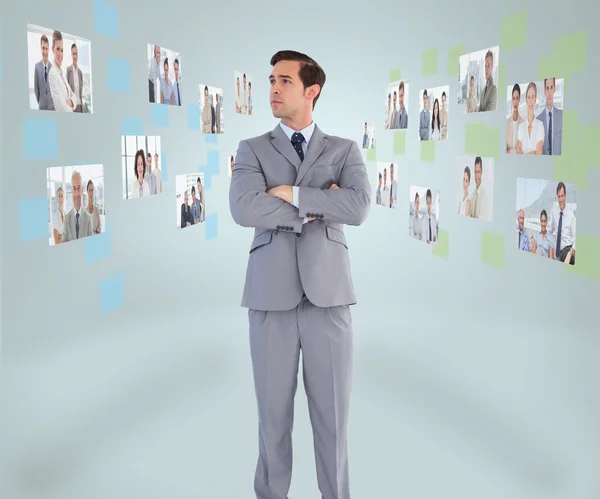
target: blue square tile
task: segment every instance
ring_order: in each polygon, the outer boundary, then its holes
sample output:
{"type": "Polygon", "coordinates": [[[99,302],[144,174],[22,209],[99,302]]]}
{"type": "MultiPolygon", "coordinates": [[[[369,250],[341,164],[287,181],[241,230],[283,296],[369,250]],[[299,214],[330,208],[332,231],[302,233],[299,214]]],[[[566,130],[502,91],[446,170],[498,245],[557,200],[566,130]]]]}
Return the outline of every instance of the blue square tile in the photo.
{"type": "Polygon", "coordinates": [[[201,125],[200,118],[200,109],[199,104],[188,104],[188,129],[193,130],[200,130],[201,128],[200,123],[201,125]]]}
{"type": "Polygon", "coordinates": [[[125,136],[140,136],[144,135],[143,132],[143,123],[141,118],[122,118],[122,129],[121,134],[125,136]]]}
{"type": "Polygon", "coordinates": [[[127,93],[131,93],[131,66],[128,60],[117,58],[110,58],[108,62],[108,86],[110,92],[127,93]]]}
{"type": "Polygon", "coordinates": [[[165,127],[169,127],[169,109],[170,105],[157,103],[151,103],[151,120],[153,126],[165,127]]]}
{"type": "Polygon", "coordinates": [[[215,145],[219,142],[217,140],[218,134],[204,134],[205,136],[205,142],[206,144],[215,145]]]}
{"type": "Polygon", "coordinates": [[[161,152],[161,179],[163,183],[167,182],[168,180],[168,172],[167,168],[168,168],[167,160],[167,156],[166,152],[161,152]]]}
{"type": "Polygon", "coordinates": [[[19,240],[23,242],[28,242],[42,239],[50,237],[49,226],[49,204],[47,196],[41,197],[20,199],[18,203],[18,218],[19,240]]]}
{"type": "Polygon", "coordinates": [[[105,278],[100,281],[100,315],[106,315],[124,306],[124,277],[123,273],[119,273],[105,278]]]}
{"type": "Polygon", "coordinates": [[[33,118],[24,118],[22,124],[22,136],[23,156],[25,160],[33,160],[54,159],[58,159],[58,136],[57,123],[55,119],[33,118]]]}
{"type": "Polygon", "coordinates": [[[89,264],[99,260],[105,259],[111,257],[111,242],[110,225],[107,221],[105,231],[97,235],[89,236],[84,239],[85,243],[85,263],[89,264]]]}
{"type": "Polygon", "coordinates": [[[205,229],[205,239],[210,240],[216,238],[218,235],[218,213],[211,213],[206,216],[205,221],[206,226],[205,229]]]}
{"type": "Polygon", "coordinates": [[[117,5],[104,0],[94,0],[94,7],[93,11],[94,15],[94,26],[96,33],[109,37],[118,38],[119,34],[119,15],[117,5]]]}

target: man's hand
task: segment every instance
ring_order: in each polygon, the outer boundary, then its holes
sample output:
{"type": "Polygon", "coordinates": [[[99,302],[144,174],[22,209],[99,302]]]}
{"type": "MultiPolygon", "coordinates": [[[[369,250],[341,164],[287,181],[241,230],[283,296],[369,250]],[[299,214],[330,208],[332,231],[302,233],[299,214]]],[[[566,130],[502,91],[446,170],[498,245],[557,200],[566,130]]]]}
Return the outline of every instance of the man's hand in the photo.
{"type": "Polygon", "coordinates": [[[339,189],[339,186],[336,184],[334,183],[330,185],[329,189],[339,189]]]}
{"type": "Polygon", "coordinates": [[[267,194],[269,194],[282,200],[292,205],[293,197],[293,190],[292,186],[286,185],[282,185],[266,190],[267,194]]]}

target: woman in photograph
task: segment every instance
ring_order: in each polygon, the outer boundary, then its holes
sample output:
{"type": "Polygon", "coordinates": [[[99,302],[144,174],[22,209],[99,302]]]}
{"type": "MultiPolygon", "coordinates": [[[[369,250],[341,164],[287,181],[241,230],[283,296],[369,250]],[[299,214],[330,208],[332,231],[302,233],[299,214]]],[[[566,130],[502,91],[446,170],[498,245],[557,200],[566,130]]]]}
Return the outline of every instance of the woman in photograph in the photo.
{"type": "Polygon", "coordinates": [[[464,170],[463,177],[463,197],[459,204],[458,213],[467,217],[471,215],[471,211],[469,195],[470,179],[470,169],[467,165],[464,170]]]}
{"type": "Polygon", "coordinates": [[[466,112],[469,113],[477,112],[479,106],[476,97],[474,93],[474,84],[475,82],[474,75],[471,75],[469,81],[469,90],[468,95],[466,101],[466,112]]]}
{"type": "Polygon", "coordinates": [[[202,109],[201,117],[202,133],[211,134],[212,126],[212,110],[210,105],[209,94],[208,86],[204,86],[204,103],[202,109]]]}
{"type": "Polygon", "coordinates": [[[54,244],[60,244],[62,241],[63,228],[65,216],[64,211],[64,191],[62,187],[58,187],[56,194],[58,208],[56,212],[54,212],[52,218],[53,236],[54,244]]]}
{"type": "Polygon", "coordinates": [[[527,118],[519,126],[516,149],[516,154],[537,155],[542,155],[543,144],[544,140],[544,126],[542,122],[535,117],[535,106],[537,99],[537,88],[535,83],[531,82],[527,87],[526,94],[527,118]]]}
{"type": "Polygon", "coordinates": [[[94,203],[94,185],[92,181],[93,180],[89,180],[86,186],[88,201],[86,208],[86,211],[91,215],[92,221],[92,231],[94,235],[101,233],[101,224],[99,211],[98,207],[94,203]]]}
{"type": "Polygon", "coordinates": [[[441,140],[447,140],[448,117],[448,113],[446,108],[446,104],[447,98],[445,91],[444,91],[441,98],[442,100],[441,124],[441,140]]]}
{"type": "Polygon", "coordinates": [[[506,154],[515,154],[518,137],[519,126],[524,122],[523,117],[519,115],[519,109],[521,94],[521,90],[519,84],[515,84],[512,91],[512,115],[507,118],[506,127],[506,154]]]}
{"type": "Polygon", "coordinates": [[[542,210],[540,217],[540,221],[541,231],[537,233],[533,241],[531,252],[538,255],[547,258],[554,259],[554,241],[552,237],[547,234],[547,225],[548,219],[546,210],[542,210]]]}
{"type": "Polygon", "coordinates": [[[441,127],[440,120],[439,105],[439,101],[436,97],[433,104],[432,123],[432,127],[431,140],[439,141],[441,137],[441,127]]]}
{"type": "Polygon", "coordinates": [[[168,59],[166,56],[163,64],[164,70],[164,76],[161,80],[161,98],[160,103],[165,104],[174,105],[174,98],[173,87],[172,83],[169,79],[169,64],[168,59]]]}
{"type": "Polygon", "coordinates": [[[198,199],[200,203],[201,207],[201,216],[200,220],[201,222],[205,221],[205,207],[204,188],[200,177],[198,177],[197,180],[197,185],[198,199]]]}
{"type": "Polygon", "coordinates": [[[391,108],[391,93],[389,93],[388,96],[388,104],[386,117],[385,124],[385,129],[392,129],[394,125],[392,122],[393,114],[394,114],[392,109],[391,108]]]}
{"type": "Polygon", "coordinates": [[[146,169],[147,171],[145,156],[143,150],[138,150],[135,157],[134,170],[136,180],[133,181],[132,190],[132,198],[138,198],[148,196],[150,195],[150,188],[148,183],[145,179],[146,169]]]}

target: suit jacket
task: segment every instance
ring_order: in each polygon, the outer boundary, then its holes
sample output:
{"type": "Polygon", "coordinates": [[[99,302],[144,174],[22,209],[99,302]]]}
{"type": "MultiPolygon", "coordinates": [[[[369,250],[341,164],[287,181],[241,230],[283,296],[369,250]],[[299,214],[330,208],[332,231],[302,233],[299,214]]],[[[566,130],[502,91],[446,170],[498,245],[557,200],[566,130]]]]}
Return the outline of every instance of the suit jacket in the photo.
{"type": "Polygon", "coordinates": [[[77,237],[76,226],[76,213],[73,207],[65,216],[63,228],[63,236],[62,243],[93,235],[93,230],[92,217],[82,205],[80,210],[79,227],[79,237],[77,237]]]}
{"type": "MultiPolygon", "coordinates": [[[[79,91],[77,97],[81,106],[83,107],[82,93],[83,85],[83,78],[82,71],[77,67],[77,75],[79,82],[79,91]]],[[[74,91],[75,86],[74,77],[74,70],[73,66],[68,66],[66,73],[67,81],[70,87],[74,91]]]]}
{"type": "Polygon", "coordinates": [[[398,110],[396,114],[396,121],[395,128],[398,129],[406,129],[408,126],[408,116],[406,111],[406,107],[402,111],[398,110]]]}
{"type": "Polygon", "coordinates": [[[256,228],[251,246],[241,306],[256,310],[290,310],[296,307],[305,293],[311,303],[319,307],[329,307],[356,304],[351,274],[348,251],[343,225],[360,225],[367,219],[371,202],[371,188],[360,149],[355,141],[324,134],[316,125],[303,162],[299,157],[284,131],[278,125],[273,131],[251,139],[241,141],[236,154],[229,195],[230,209],[234,221],[241,226],[256,228]],[[269,189],[281,185],[298,186],[297,208],[265,192],[269,189]],[[336,183],[341,189],[329,190],[331,183],[336,183]],[[302,224],[305,217],[316,219],[302,224]]]}
{"type": "Polygon", "coordinates": [[[66,101],[73,98],[73,92],[66,79],[63,74],[61,77],[61,70],[54,64],[48,75],[48,81],[56,111],[63,112],[73,112],[74,108],[68,106],[66,101]]]}
{"type": "Polygon", "coordinates": [[[42,60],[35,64],[34,77],[34,92],[39,106],[39,110],[55,110],[49,83],[48,77],[53,64],[48,60],[47,78],[44,74],[44,66],[42,60]]]}
{"type": "Polygon", "coordinates": [[[430,114],[429,110],[425,111],[422,111],[420,114],[419,135],[421,140],[429,140],[430,136],[430,129],[431,123],[430,118],[430,114]]]}
{"type": "Polygon", "coordinates": [[[493,77],[490,76],[489,84],[483,87],[480,99],[480,104],[479,111],[481,112],[492,111],[496,110],[497,96],[497,88],[493,81],[493,77]]]}
{"type": "MultiPolygon", "coordinates": [[[[561,155],[562,143],[562,126],[563,110],[553,107],[552,150],[552,155],[561,155]]],[[[548,127],[547,112],[546,106],[541,114],[536,117],[544,124],[544,138],[542,155],[549,155],[548,127]]]]}
{"type": "Polygon", "coordinates": [[[181,219],[180,224],[182,229],[187,227],[187,222],[191,222],[190,223],[192,226],[194,221],[193,219],[191,209],[189,205],[186,205],[186,203],[182,203],[181,208],[181,219]]]}

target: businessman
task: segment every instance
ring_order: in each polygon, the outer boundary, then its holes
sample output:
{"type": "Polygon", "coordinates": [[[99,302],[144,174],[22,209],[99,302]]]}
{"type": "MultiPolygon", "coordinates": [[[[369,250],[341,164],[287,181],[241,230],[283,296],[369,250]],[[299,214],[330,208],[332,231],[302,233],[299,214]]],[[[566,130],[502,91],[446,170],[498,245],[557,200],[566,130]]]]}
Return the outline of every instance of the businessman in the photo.
{"type": "Polygon", "coordinates": [[[71,46],[72,65],[66,69],[67,81],[74,94],[74,112],[83,112],[83,100],[82,96],[83,86],[83,75],[81,70],[78,66],[78,48],[74,42],[71,46]]]}
{"type": "Polygon", "coordinates": [[[249,309],[250,346],[259,419],[259,454],[254,483],[256,499],[287,499],[292,475],[292,431],[299,358],[302,350],[304,384],[314,437],[314,447],[318,485],[323,499],[350,499],[347,445],[347,429],[352,370],[352,322],[350,306],[356,303],[343,225],[361,225],[370,211],[371,189],[359,146],[355,141],[324,134],[313,121],[313,110],[325,84],[326,76],[322,68],[307,55],[293,51],[280,51],[271,58],[270,100],[273,116],[281,120],[274,130],[263,135],[239,142],[230,189],[230,210],[236,224],[256,229],[250,251],[242,305],[249,309]]]}
{"type": "Polygon", "coordinates": [[[494,83],[492,74],[494,66],[493,55],[493,51],[488,50],[485,57],[485,75],[486,83],[482,91],[480,100],[479,111],[480,112],[496,111],[497,95],[497,88],[494,83]]]}
{"type": "Polygon", "coordinates": [[[77,171],[73,171],[71,179],[71,186],[73,201],[73,208],[65,215],[62,243],[91,236],[93,232],[92,216],[82,207],[82,190],[83,190],[81,174],[77,171]]]}
{"type": "Polygon", "coordinates": [[[38,103],[39,110],[55,110],[51,92],[48,80],[49,73],[52,67],[52,63],[48,60],[49,50],[49,41],[46,35],[42,35],[40,42],[42,58],[35,66],[34,75],[34,89],[37,103],[38,103]]]}
{"type": "Polygon", "coordinates": [[[562,109],[557,109],[554,105],[555,83],[555,78],[546,78],[544,82],[546,102],[544,109],[536,118],[543,122],[545,135],[543,144],[542,155],[561,155],[562,143],[562,119],[563,113],[562,109]]]}

